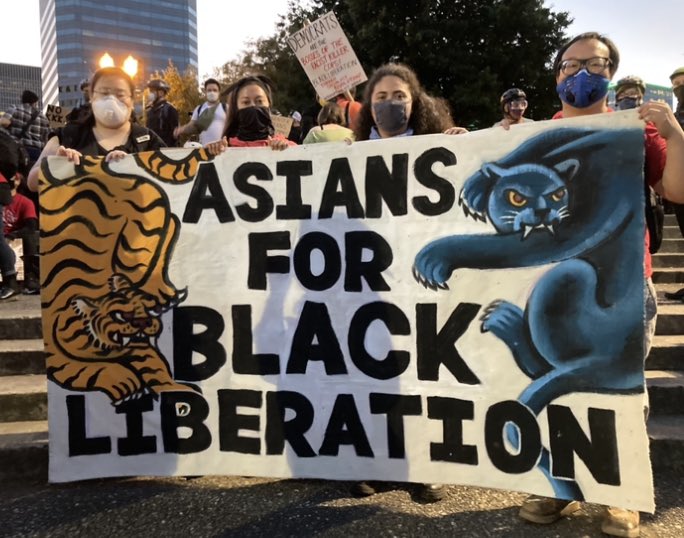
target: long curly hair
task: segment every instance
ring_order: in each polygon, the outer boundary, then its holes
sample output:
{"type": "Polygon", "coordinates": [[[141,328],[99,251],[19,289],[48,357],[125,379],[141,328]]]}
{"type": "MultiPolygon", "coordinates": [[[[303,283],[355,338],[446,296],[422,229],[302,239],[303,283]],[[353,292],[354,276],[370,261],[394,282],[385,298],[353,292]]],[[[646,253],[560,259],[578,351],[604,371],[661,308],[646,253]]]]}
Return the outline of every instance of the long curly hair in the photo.
{"type": "Polygon", "coordinates": [[[388,63],[379,67],[374,71],[366,85],[361,108],[354,130],[356,140],[369,140],[371,129],[375,124],[371,111],[371,99],[375,87],[380,80],[388,76],[398,77],[408,85],[412,101],[412,108],[408,126],[413,129],[413,135],[442,133],[447,128],[455,126],[447,104],[443,99],[430,97],[420,83],[415,72],[405,64],[397,63],[388,63]]]}

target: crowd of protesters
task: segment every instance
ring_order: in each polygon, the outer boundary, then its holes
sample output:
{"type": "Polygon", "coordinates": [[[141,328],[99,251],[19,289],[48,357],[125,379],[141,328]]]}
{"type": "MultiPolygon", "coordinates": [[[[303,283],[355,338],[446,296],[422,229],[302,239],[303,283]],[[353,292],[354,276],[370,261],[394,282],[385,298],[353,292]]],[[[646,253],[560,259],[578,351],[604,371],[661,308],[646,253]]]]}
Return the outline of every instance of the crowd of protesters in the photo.
{"type": "MultiPolygon", "coordinates": [[[[40,112],[37,95],[28,90],[21,95],[21,103],[0,117],[0,141],[4,155],[0,173],[0,209],[5,215],[0,221],[0,268],[2,272],[1,300],[19,293],[13,250],[8,245],[8,239],[22,238],[24,251],[24,293],[38,292],[37,210],[21,192],[37,192],[40,161],[50,155],[63,156],[77,165],[84,155],[116,160],[133,153],[178,145],[178,138],[193,135],[214,155],[232,148],[261,147],[281,151],[301,143],[360,143],[367,140],[435,134],[467,134],[466,129],[456,126],[446,100],[427,94],[411,67],[393,62],[376,68],[366,84],[361,98],[356,101],[353,89],[327,101],[319,99],[318,108],[289,114],[294,126],[289,135],[276,132],[272,119],[275,88],[271,80],[261,75],[247,76],[224,88],[214,78],[204,81],[205,102],[196,108],[188,122],[181,125],[177,110],[167,100],[169,86],[159,78],[148,83],[152,99],[145,128],[137,122],[133,111],[134,83],[124,71],[113,67],[101,69],[81,84],[85,103],[72,113],[64,127],[50,131],[46,117],[40,112]]],[[[661,101],[644,102],[645,86],[640,77],[630,76],[617,81],[614,107],[620,110],[635,108],[646,123],[645,152],[646,181],[661,195],[675,204],[684,204],[684,67],[676,69],[670,78],[679,104],[675,111],[661,101]]],[[[554,65],[555,82],[562,109],[553,118],[579,117],[612,111],[607,98],[610,83],[619,66],[620,55],[613,41],[598,33],[584,33],[567,42],[556,54],[554,65]]],[[[525,501],[519,512],[523,519],[540,524],[549,524],[581,507],[577,501],[532,496],[525,501]]],[[[515,87],[504,90],[498,103],[503,118],[492,127],[509,129],[532,120],[524,116],[529,104],[524,89],[515,87]]],[[[629,510],[607,508],[601,529],[609,536],[639,536],[639,513],[629,510]]],[[[651,295],[651,311],[646,312],[644,339],[649,342],[653,334],[656,311],[650,275],[649,248],[645,248],[646,289],[651,295]]],[[[445,494],[443,485],[424,485],[424,499],[437,502],[445,494]]],[[[378,485],[364,481],[353,489],[359,495],[372,495],[378,485]]]]}

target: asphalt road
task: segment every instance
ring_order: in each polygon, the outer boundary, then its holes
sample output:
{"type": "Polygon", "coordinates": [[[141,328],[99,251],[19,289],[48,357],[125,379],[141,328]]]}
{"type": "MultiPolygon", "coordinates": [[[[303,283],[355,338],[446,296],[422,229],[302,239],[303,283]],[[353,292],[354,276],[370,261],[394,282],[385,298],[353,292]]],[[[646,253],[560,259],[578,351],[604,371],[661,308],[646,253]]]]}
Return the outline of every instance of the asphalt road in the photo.
{"type": "MultiPolygon", "coordinates": [[[[0,484],[0,536],[103,537],[259,537],[418,537],[572,537],[599,537],[602,506],[585,504],[577,513],[550,526],[542,526],[525,523],[517,517],[517,508],[525,494],[468,487],[450,486],[447,499],[428,505],[416,499],[416,485],[386,483],[386,490],[369,498],[354,498],[349,493],[350,483],[318,480],[282,480],[213,476],[187,480],[183,478],[141,478],[97,480],[57,485],[35,484],[0,484]]],[[[656,515],[642,515],[642,537],[679,538],[684,537],[684,484],[681,476],[656,475],[656,515]]]]}

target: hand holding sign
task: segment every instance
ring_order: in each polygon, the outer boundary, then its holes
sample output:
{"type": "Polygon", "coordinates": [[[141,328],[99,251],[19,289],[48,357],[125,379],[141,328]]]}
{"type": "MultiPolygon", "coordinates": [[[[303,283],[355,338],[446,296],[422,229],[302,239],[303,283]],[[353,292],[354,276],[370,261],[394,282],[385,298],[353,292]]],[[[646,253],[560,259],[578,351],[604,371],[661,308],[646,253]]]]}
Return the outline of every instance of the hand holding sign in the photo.
{"type": "Polygon", "coordinates": [[[367,77],[337,19],[333,12],[328,12],[318,19],[287,38],[288,43],[296,55],[318,95],[327,100],[366,81],[367,77]]]}

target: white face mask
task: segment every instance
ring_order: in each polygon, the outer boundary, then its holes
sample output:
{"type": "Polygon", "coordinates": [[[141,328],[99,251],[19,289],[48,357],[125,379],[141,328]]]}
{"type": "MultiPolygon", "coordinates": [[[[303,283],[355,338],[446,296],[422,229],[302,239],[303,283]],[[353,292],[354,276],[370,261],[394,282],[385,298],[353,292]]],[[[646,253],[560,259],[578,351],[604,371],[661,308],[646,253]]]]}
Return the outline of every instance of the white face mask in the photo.
{"type": "Polygon", "coordinates": [[[206,93],[206,97],[207,101],[213,103],[218,101],[219,97],[219,92],[215,91],[207,91],[206,93]]]}
{"type": "Polygon", "coordinates": [[[129,120],[130,116],[130,110],[127,106],[111,94],[106,97],[93,101],[91,105],[95,117],[97,121],[106,127],[111,128],[119,127],[129,120]]]}

